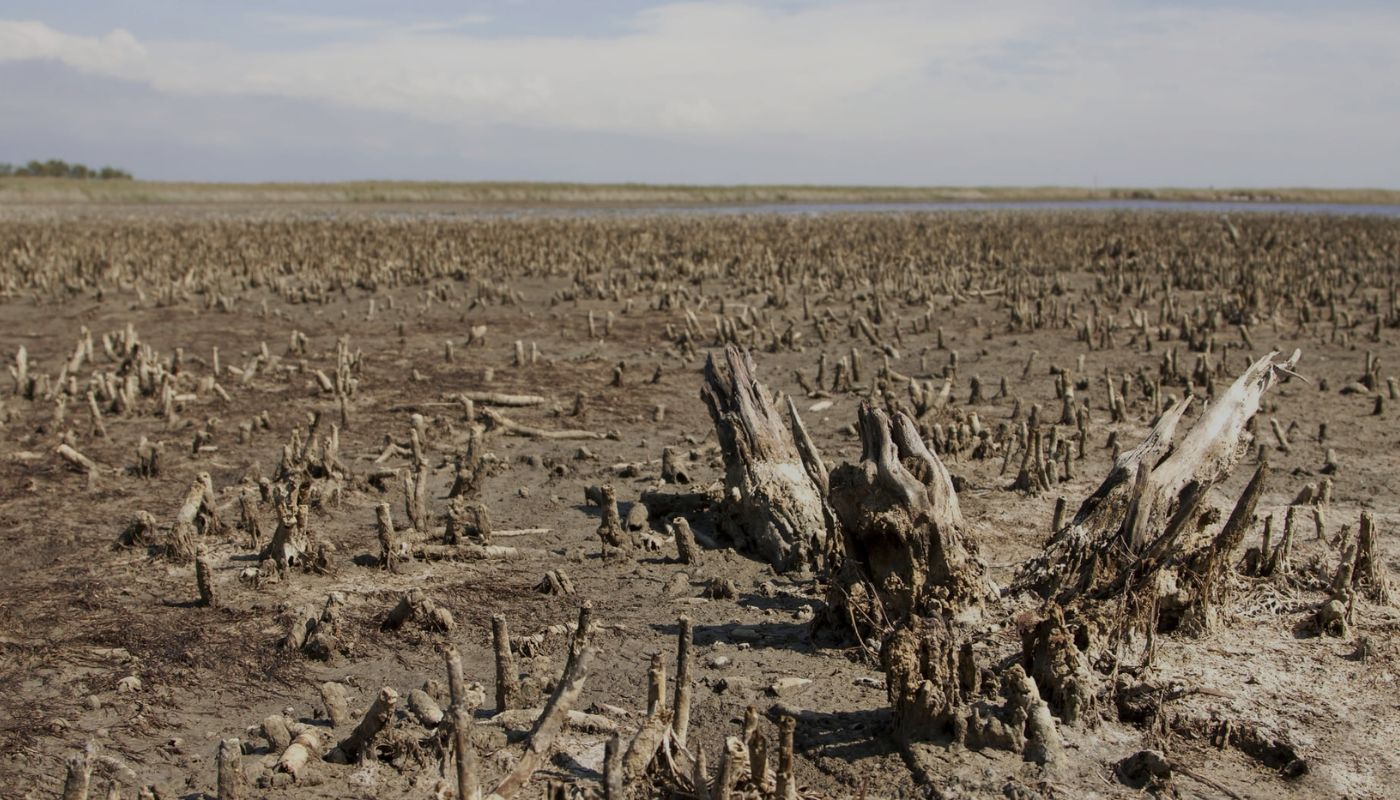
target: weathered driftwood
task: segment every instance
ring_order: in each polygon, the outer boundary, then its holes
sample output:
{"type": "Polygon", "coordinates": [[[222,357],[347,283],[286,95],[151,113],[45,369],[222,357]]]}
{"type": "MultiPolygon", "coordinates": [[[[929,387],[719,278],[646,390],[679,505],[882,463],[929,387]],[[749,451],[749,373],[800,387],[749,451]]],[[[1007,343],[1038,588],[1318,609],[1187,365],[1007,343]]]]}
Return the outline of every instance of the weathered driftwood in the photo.
{"type": "Polygon", "coordinates": [[[586,490],[586,497],[591,492],[602,513],[597,533],[604,547],[605,553],[617,550],[629,550],[635,545],[634,539],[630,532],[623,526],[617,503],[615,491],[611,485],[604,485],[595,489],[586,490]]]}
{"type": "Polygon", "coordinates": [[[426,561],[470,561],[496,559],[507,559],[540,554],[545,551],[534,548],[520,548],[512,546],[465,544],[454,545],[427,543],[413,544],[410,552],[414,558],[426,561]]]}
{"type": "Polygon", "coordinates": [[[491,545],[492,529],[489,511],[484,503],[469,500],[466,495],[459,495],[450,499],[446,515],[446,524],[444,532],[444,543],[451,544],[473,543],[483,545],[491,545]]]}
{"type": "Polygon", "coordinates": [[[408,694],[408,707],[416,719],[426,728],[430,729],[435,728],[442,723],[445,718],[444,711],[434,698],[422,689],[415,689],[408,694]]]}
{"type": "Polygon", "coordinates": [[[467,800],[479,800],[480,794],[477,756],[471,735],[472,727],[471,716],[484,700],[484,691],[470,691],[464,680],[461,658],[455,647],[449,645],[444,650],[451,703],[449,709],[452,727],[452,746],[455,757],[455,774],[458,797],[467,800]]]}
{"type": "Polygon", "coordinates": [[[1182,576],[1185,582],[1189,583],[1185,607],[1179,611],[1180,627],[1189,632],[1204,636],[1218,627],[1218,611],[1227,599],[1230,586],[1227,576],[1232,569],[1237,557],[1236,553],[1254,520],[1254,511],[1268,476],[1268,463],[1261,463],[1238,499],[1228,519],[1219,532],[1211,541],[1189,557],[1187,567],[1182,576]]]}
{"type": "Polygon", "coordinates": [[[512,394],[495,392],[469,391],[459,392],[458,397],[477,403],[510,407],[523,407],[543,404],[547,400],[543,396],[523,394],[512,394]]]}
{"type": "Polygon", "coordinates": [[[497,614],[492,617],[492,631],[496,673],[496,711],[499,712],[518,707],[521,693],[519,674],[515,668],[511,647],[508,623],[504,615],[497,614]]]}
{"type": "Polygon", "coordinates": [[[462,497],[468,500],[476,499],[479,495],[482,483],[488,472],[489,466],[482,451],[481,427],[473,423],[470,427],[467,447],[454,456],[454,482],[448,493],[449,500],[462,497]]]}
{"type": "Polygon", "coordinates": [[[398,630],[406,623],[411,620],[426,629],[440,631],[450,631],[456,626],[452,615],[448,609],[441,607],[425,596],[421,590],[415,587],[408,590],[388,613],[380,625],[382,631],[398,630]]]}
{"type": "Polygon", "coordinates": [[[70,756],[65,761],[65,779],[62,791],[62,800],[85,800],[88,796],[92,770],[92,760],[88,751],[82,751],[70,756]]]}
{"type": "Polygon", "coordinates": [[[361,721],[351,733],[344,739],[326,756],[326,760],[335,763],[352,763],[361,759],[378,735],[392,723],[398,700],[398,693],[390,687],[383,687],[361,721]]]}
{"type": "Polygon", "coordinates": [[[688,472],[678,461],[679,457],[675,447],[667,447],[663,449],[661,464],[661,478],[664,483],[673,484],[688,484],[692,481],[688,472]]]}
{"type": "Polygon", "coordinates": [[[669,527],[673,529],[677,551],[677,562],[690,565],[698,565],[700,561],[700,552],[697,546],[694,533],[686,519],[678,516],[673,521],[669,527]]]}
{"type": "Polygon", "coordinates": [[[186,493],[166,542],[166,557],[186,564],[195,558],[198,538],[201,534],[213,533],[222,529],[213,492],[211,475],[202,471],[192,483],[186,493]]]}
{"type": "Polygon", "coordinates": [[[724,496],[720,503],[720,527],[739,546],[754,551],[781,572],[813,565],[824,549],[828,533],[822,487],[812,476],[822,470],[809,441],[799,446],[765,388],[756,378],[754,361],[748,354],[729,344],[721,364],[712,356],[707,359],[701,393],[716,428],[726,470],[724,496]]]}
{"type": "Polygon", "coordinates": [[[380,549],[378,560],[379,567],[390,572],[396,572],[401,558],[390,507],[388,503],[381,502],[376,507],[376,526],[377,538],[380,549]]]}
{"type": "Polygon", "coordinates": [[[119,535],[116,545],[120,547],[142,547],[153,548],[158,546],[158,524],[155,519],[150,513],[139,509],[133,519],[119,535]]]}
{"type": "Polygon", "coordinates": [[[319,734],[316,729],[310,726],[302,726],[290,743],[282,752],[277,761],[277,770],[292,775],[294,779],[300,780],[308,764],[319,757],[322,744],[319,734]]]}
{"type": "Polygon", "coordinates": [[[542,766],[569,713],[581,695],[591,664],[597,653],[596,647],[584,647],[551,696],[528,738],[525,751],[513,769],[496,786],[489,797],[507,800],[527,784],[534,772],[542,766]]]}
{"type": "Polygon", "coordinates": [[[571,580],[567,573],[560,569],[553,569],[546,572],[535,588],[536,591],[545,594],[560,596],[570,596],[574,594],[575,590],[571,580]]]}
{"type": "MultiPolygon", "coordinates": [[[[1225,571],[1234,561],[1233,553],[1249,523],[1266,471],[1258,470],[1219,534],[1208,538],[1198,520],[1204,510],[1207,491],[1225,477],[1236,462],[1247,423],[1258,409],[1261,397],[1299,358],[1297,352],[1287,362],[1274,363],[1274,353],[1256,362],[1201,417],[1174,450],[1164,456],[1185,404],[1181,402],[1166,410],[1145,442],[1119,458],[1108,478],[1082,506],[1074,521],[1053,536],[1043,555],[1022,568],[1018,586],[1038,592],[1049,601],[1039,613],[1021,621],[1024,665],[1046,700],[1066,721],[1088,719],[1102,680],[1087,665],[1119,662],[1135,656],[1150,663],[1155,634],[1187,625],[1188,632],[1207,630],[1213,623],[1225,571]]],[[[1285,534],[1284,552],[1292,534],[1285,534]]],[[[1274,554],[1266,569],[1274,569],[1274,554]]]]}
{"type": "Polygon", "coordinates": [[[489,408],[481,409],[481,415],[487,418],[495,428],[509,434],[526,437],[554,440],[589,440],[606,439],[606,435],[595,431],[564,429],[544,429],[520,424],[489,408]]]}
{"type": "Polygon", "coordinates": [[[887,627],[935,610],[954,611],[979,602],[994,593],[974,544],[962,533],[963,521],[950,476],[940,460],[922,442],[912,420],[898,411],[893,418],[864,402],[858,410],[858,426],[863,447],[860,464],[845,464],[831,471],[830,500],[843,541],[842,563],[830,583],[825,624],[849,630],[862,640],[879,638],[887,627]]]}
{"type": "Polygon", "coordinates": [[[301,501],[301,496],[307,487],[303,487],[276,499],[275,508],[277,513],[278,525],[268,545],[260,554],[260,558],[273,560],[280,572],[287,570],[291,566],[299,564],[310,549],[310,539],[305,527],[306,510],[301,501]]]}
{"type": "Polygon", "coordinates": [[[348,700],[344,683],[329,681],[321,684],[319,690],[327,717],[333,728],[338,728],[349,722],[348,700]]]}
{"type": "Polygon", "coordinates": [[[693,623],[689,617],[681,617],[678,621],[678,631],[677,662],[674,694],[672,706],[673,716],[672,727],[674,738],[678,746],[684,747],[687,741],[692,691],[691,671],[692,667],[693,623]]]}
{"type": "Polygon", "coordinates": [[[1199,496],[1226,476],[1239,458],[1239,445],[1247,422],[1257,411],[1263,394],[1292,369],[1300,354],[1296,351],[1290,359],[1275,363],[1276,352],[1255,361],[1203,415],[1170,454],[1171,438],[1189,401],[1179,401],[1165,411],[1145,440],[1137,447],[1121,456],[1096,492],[1084,501],[1071,523],[1054,535],[1041,556],[1027,564],[1018,577],[1017,585],[1064,604],[1085,593],[1092,593],[1113,582],[1124,569],[1135,563],[1179,507],[1184,489],[1194,483],[1199,496]]]}
{"type": "Polygon", "coordinates": [[[69,464],[91,476],[101,472],[101,467],[95,461],[69,445],[60,443],[56,449],[57,454],[69,464]]]}
{"type": "Polygon", "coordinates": [[[676,514],[689,515],[704,513],[719,500],[708,492],[675,493],[655,491],[642,491],[639,502],[646,507],[651,518],[664,519],[676,514]]]}
{"type": "Polygon", "coordinates": [[[213,581],[212,571],[206,554],[201,547],[197,552],[195,559],[195,573],[200,605],[207,607],[215,607],[218,603],[216,592],[213,581]]]}

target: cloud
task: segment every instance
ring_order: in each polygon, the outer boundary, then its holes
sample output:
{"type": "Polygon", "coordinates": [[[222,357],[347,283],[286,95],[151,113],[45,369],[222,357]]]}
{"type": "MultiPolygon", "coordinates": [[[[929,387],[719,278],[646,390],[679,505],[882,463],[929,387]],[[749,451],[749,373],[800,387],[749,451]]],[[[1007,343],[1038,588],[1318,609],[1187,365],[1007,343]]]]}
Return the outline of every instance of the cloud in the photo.
{"type": "MultiPolygon", "coordinates": [[[[456,131],[466,144],[504,129],[553,132],[568,149],[569,135],[664,142],[703,156],[690,166],[699,176],[732,172],[703,152],[783,153],[789,181],[821,180],[871,167],[869,181],[939,182],[942,175],[984,176],[977,182],[1176,183],[1359,183],[1400,185],[1400,169],[1384,134],[1400,126],[1400,9],[1369,4],[1170,4],[1100,0],[914,3],[912,2],[670,3],[642,9],[601,35],[498,35],[482,16],[408,23],[348,17],[268,16],[267,25],[317,35],[309,40],[253,47],[233,41],[141,40],[120,29],[103,36],[72,36],[40,22],[0,22],[0,61],[55,60],[82,72],[130,82],[173,97],[277,98],[456,131]]],[[[599,178],[640,179],[623,154],[597,166],[599,178]]]]}
{"type": "Polygon", "coordinates": [[[40,59],[53,59],[83,70],[107,74],[119,74],[137,67],[148,60],[149,54],[126,29],[117,29],[101,37],[93,37],[69,35],[55,30],[38,21],[0,21],[0,61],[18,61],[40,59]]]}

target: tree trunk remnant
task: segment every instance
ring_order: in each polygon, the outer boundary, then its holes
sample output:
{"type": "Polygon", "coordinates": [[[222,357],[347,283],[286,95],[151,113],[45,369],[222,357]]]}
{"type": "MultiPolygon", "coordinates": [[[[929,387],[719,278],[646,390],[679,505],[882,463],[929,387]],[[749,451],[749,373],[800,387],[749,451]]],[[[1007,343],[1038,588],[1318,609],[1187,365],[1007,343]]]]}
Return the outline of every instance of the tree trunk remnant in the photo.
{"type": "Polygon", "coordinates": [[[1248,422],[1259,409],[1262,395],[1293,367],[1300,355],[1296,350],[1288,360],[1275,363],[1276,352],[1256,361],[1205,411],[1173,450],[1171,436],[1185,409],[1185,400],[1166,409],[1142,444],[1121,456],[1097,491],[1085,500],[1074,520],[1052,536],[1043,554],[1022,567],[1016,586],[1046,598],[1045,608],[1021,622],[1024,666],[1043,696],[1067,723],[1087,717],[1102,681],[1089,666],[1130,664],[1135,655],[1144,666],[1152,661],[1156,634],[1185,627],[1197,634],[1211,627],[1227,570],[1250,522],[1268,470],[1260,466],[1218,534],[1210,538],[1200,523],[1208,491],[1226,477],[1240,456],[1248,422]]]}
{"type": "Polygon", "coordinates": [[[830,472],[830,504],[839,523],[843,546],[841,566],[831,581],[825,624],[849,628],[863,640],[880,637],[887,626],[896,626],[917,615],[961,610],[995,593],[973,543],[962,534],[963,519],[948,470],[923,442],[911,418],[899,411],[892,418],[866,401],[858,409],[858,427],[863,447],[860,464],[843,464],[830,472]]]}
{"type": "Polygon", "coordinates": [[[726,469],[724,498],[721,502],[720,528],[740,547],[756,552],[780,573],[813,565],[823,550],[828,535],[822,488],[811,474],[823,470],[808,439],[799,445],[783,420],[766,387],[757,380],[752,356],[729,344],[721,364],[711,355],[704,368],[705,382],[701,392],[716,428],[726,469]]]}
{"type": "Polygon", "coordinates": [[[1301,354],[1297,351],[1286,361],[1274,363],[1275,352],[1254,362],[1196,423],[1174,450],[1170,440],[1190,400],[1179,401],[1164,411],[1145,440],[1134,449],[1123,454],[1095,493],[1085,500],[1069,525],[1054,534],[1041,556],[1029,562],[1018,577],[1017,586],[1066,605],[1081,595],[1091,594],[1113,584],[1124,570],[1137,563],[1147,550],[1158,550],[1178,543],[1150,541],[1179,510],[1189,485],[1194,483],[1196,500],[1227,475],[1239,459],[1239,447],[1247,422],[1258,410],[1263,393],[1276,384],[1280,375],[1289,373],[1301,354]]]}

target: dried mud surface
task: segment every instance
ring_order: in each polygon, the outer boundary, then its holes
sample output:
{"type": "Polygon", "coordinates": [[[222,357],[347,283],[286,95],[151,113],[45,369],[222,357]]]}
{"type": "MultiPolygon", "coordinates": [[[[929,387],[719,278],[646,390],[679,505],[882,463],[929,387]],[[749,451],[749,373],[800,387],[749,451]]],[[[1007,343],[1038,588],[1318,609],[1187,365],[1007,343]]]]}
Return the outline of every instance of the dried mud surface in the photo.
{"type": "MultiPolygon", "coordinates": [[[[1391,797],[1400,774],[1400,611],[1364,601],[1344,638],[1309,628],[1324,593],[1307,582],[1240,577],[1222,627],[1204,640],[1162,636],[1147,675],[1165,687],[1161,713],[1146,723],[1109,714],[1096,727],[1062,725],[1067,757],[1056,771],[1023,762],[1018,755],[930,743],[901,748],[886,732],[892,722],[880,668],[854,647],[825,647],[808,634],[824,599],[819,575],[779,574],[749,554],[707,548],[698,567],[675,564],[669,544],[624,561],[604,560],[584,487],[614,486],[624,518],[644,490],[677,490],[662,484],[659,456],[675,446],[696,490],[723,479],[713,426],[700,399],[701,367],[716,342],[716,316],[763,321],[739,326],[762,378],[773,391],[792,395],[829,468],[861,456],[852,425],[863,390],[808,397],[793,371],[814,377],[819,352],[833,359],[860,350],[868,386],[886,355],[844,324],[882,298],[880,333],[894,342],[887,367],[940,385],[952,351],[958,352],[949,406],[929,412],[926,423],[964,420],[969,411],[991,429],[1012,415],[1013,398],[994,396],[1004,376],[1024,406],[1059,412],[1050,365],[1076,366],[1094,422],[1073,476],[1036,497],[1009,490],[1017,464],[941,453],[957,481],[968,532],[1004,588],[1016,569],[1044,546],[1057,496],[1072,510],[1110,469],[1109,435],[1130,447],[1149,429],[1154,409],[1137,394],[1120,424],[1105,412],[1104,376],[1156,370],[1173,346],[1187,366],[1194,355],[1169,327],[1157,335],[1163,288],[1200,248],[1220,255],[1216,281],[1173,288],[1185,309],[1231,294],[1238,271],[1285,261],[1282,269],[1335,275],[1335,298],[1296,298],[1312,309],[1307,323],[1285,301],[1270,315],[1255,307],[1250,349],[1232,324],[1219,324],[1215,341],[1254,353],[1303,349],[1300,372],[1270,394],[1259,422],[1280,421],[1292,448],[1269,453],[1273,471],[1256,513],[1280,522],[1304,484],[1318,483],[1329,447],[1338,464],[1325,540],[1301,516],[1293,563],[1331,575],[1340,550],[1331,540],[1365,509],[1374,515],[1384,564],[1400,570],[1400,409],[1374,392],[1341,393],[1362,374],[1366,351],[1379,358],[1382,378],[1400,362],[1400,330],[1371,322],[1391,306],[1400,269],[1400,222],[1259,218],[1234,220],[1240,244],[1215,219],[1092,214],[781,220],[387,221],[351,212],[321,220],[245,221],[208,212],[0,219],[0,358],[11,365],[22,346],[31,371],[59,376],[86,327],[96,337],[131,327],[165,361],[181,347],[188,396],[172,419],[147,397],[125,415],[105,414],[106,437],[95,437],[82,393],[56,419],[55,401],[0,388],[0,796],[57,797],[67,756],[93,742],[167,797],[215,796],[215,753],[222,738],[250,743],[243,760],[250,782],[266,773],[267,743],[248,731],[272,713],[325,726],[318,686],[344,681],[355,720],[382,685],[406,694],[445,675],[440,647],[454,643],[470,679],[495,693],[490,618],[506,616],[516,638],[545,634],[516,662],[527,673],[553,679],[563,667],[569,636],[548,629],[574,620],[582,599],[593,602],[600,653],[579,707],[604,709],[624,730],[636,728],[645,710],[649,656],[673,657],[678,617],[695,621],[695,696],[690,737],[714,760],[756,705],[764,726],[780,712],[798,715],[796,774],[804,792],[821,796],[1138,797],[1115,773],[1115,762],[1147,747],[1166,752],[1178,768],[1165,797],[1391,797]],[[481,495],[496,529],[534,529],[496,542],[522,554],[478,561],[405,561],[395,574],[378,567],[374,507],[388,502],[400,528],[405,504],[397,481],[383,490],[348,481],[338,501],[312,509],[312,536],[335,547],[327,574],[296,570],[259,589],[240,576],[259,564],[239,528],[238,495],[272,474],[294,429],[308,427],[308,413],[337,419],[313,372],[336,370],[336,341],[363,353],[347,428],[340,431],[340,460],[361,476],[381,467],[406,467],[406,455],[376,461],[387,438],[407,442],[413,413],[425,416],[430,534],[440,536],[455,455],[472,425],[450,396],[466,390],[540,394],[546,402],[527,408],[497,408],[515,422],[547,429],[587,429],[607,438],[564,442],[486,432],[483,448],[495,456],[481,495]],[[236,524],[202,539],[219,597],[218,607],[199,606],[193,567],[113,545],[131,519],[148,511],[164,530],[174,519],[190,481],[207,472],[224,519],[236,524]],[[344,593],[337,651],[325,661],[283,648],[285,611],[344,593]],[[1081,321],[1095,302],[1119,329],[1106,349],[1080,340],[1077,324],[1011,325],[1006,288],[1035,287],[1047,316],[1052,304],[1081,321]],[[1286,732],[1308,764],[1306,774],[1290,778],[1267,759],[1210,740],[1222,720],[1286,732]],[[410,587],[449,610],[457,626],[447,634],[411,627],[381,632],[379,621],[410,587]],[[164,444],[158,476],[130,475],[140,437],[164,444]],[[55,454],[63,432],[102,469],[91,479],[55,454]],[[219,349],[227,398],[193,388],[219,349]],[[535,590],[549,569],[564,569],[577,593],[558,597],[535,590]],[[1129,323],[1129,307],[1153,320],[1151,353],[1129,323]],[[683,355],[675,336],[694,309],[701,331],[683,355]],[[707,578],[729,578],[734,599],[705,599],[707,578]],[[1146,288],[1110,300],[1103,288],[1121,276],[1146,288]],[[270,425],[240,442],[239,425],[265,412],[270,425]],[[539,361],[514,364],[516,340],[538,347],[539,361]],[[247,383],[227,370],[269,356],[247,383]],[[980,376],[986,398],[969,406],[968,379],[980,376]],[[195,434],[217,418],[212,440],[193,453],[195,434]],[[821,342],[811,317],[835,315],[821,342]],[[294,330],[305,335],[305,351],[288,352],[294,330]],[[484,339],[468,344],[470,328],[485,325],[484,339]],[[823,270],[847,271],[819,287],[823,270]]],[[[401,745],[393,760],[314,765],[314,779],[250,796],[316,798],[430,796],[445,773],[435,755],[401,745]]],[[[540,778],[596,780],[605,736],[569,731],[540,778]]],[[[1014,614],[1035,602],[1008,597],[983,647],[1005,656],[1020,652],[1014,614]]],[[[520,747],[503,735],[478,738],[486,782],[504,773],[520,747]]],[[[1253,472],[1253,451],[1209,501],[1226,511],[1253,472]]],[[[98,349],[76,372],[84,393],[91,373],[118,367],[98,349]]],[[[1240,349],[1226,350],[1231,377],[1246,363],[1240,349]]],[[[703,538],[715,525],[704,513],[689,520],[703,538]]],[[[271,505],[257,504],[263,527],[276,527],[271,505]]]]}

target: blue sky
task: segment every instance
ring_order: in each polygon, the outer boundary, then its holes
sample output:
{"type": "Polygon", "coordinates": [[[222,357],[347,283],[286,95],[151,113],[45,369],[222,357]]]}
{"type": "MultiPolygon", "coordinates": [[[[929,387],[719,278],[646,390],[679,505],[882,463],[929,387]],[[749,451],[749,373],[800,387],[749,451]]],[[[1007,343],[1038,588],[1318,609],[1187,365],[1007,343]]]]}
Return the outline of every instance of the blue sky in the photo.
{"type": "Polygon", "coordinates": [[[952,1],[808,0],[655,3],[640,0],[451,2],[112,0],[0,0],[0,162],[53,157],[123,166],[143,177],[176,180],[340,180],[365,178],[759,183],[1189,186],[1400,186],[1400,4],[1375,2],[1048,0],[952,1]]]}

